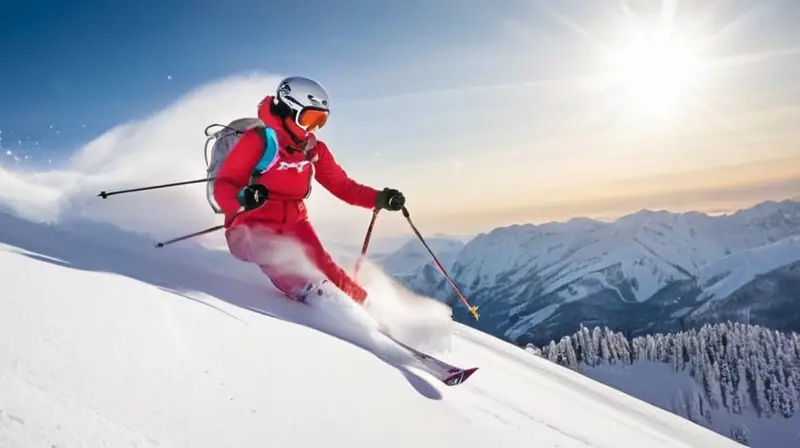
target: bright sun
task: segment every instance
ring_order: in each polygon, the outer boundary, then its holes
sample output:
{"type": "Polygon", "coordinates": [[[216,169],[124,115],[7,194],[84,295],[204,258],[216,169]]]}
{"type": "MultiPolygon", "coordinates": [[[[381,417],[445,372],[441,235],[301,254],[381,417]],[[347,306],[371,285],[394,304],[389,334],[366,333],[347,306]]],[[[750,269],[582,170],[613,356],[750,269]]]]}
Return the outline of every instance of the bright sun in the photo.
{"type": "Polygon", "coordinates": [[[701,61],[690,42],[664,30],[659,30],[649,34],[638,33],[630,36],[611,53],[611,72],[620,94],[626,97],[628,104],[634,106],[634,112],[644,112],[663,113],[671,110],[696,94],[701,72],[701,61]]]}

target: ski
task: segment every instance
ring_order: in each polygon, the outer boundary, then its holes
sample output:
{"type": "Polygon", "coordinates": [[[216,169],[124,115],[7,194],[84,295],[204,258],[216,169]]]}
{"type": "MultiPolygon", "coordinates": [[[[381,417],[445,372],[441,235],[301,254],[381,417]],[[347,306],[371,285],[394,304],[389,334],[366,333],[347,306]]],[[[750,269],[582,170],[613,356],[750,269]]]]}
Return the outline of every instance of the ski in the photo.
{"type": "Polygon", "coordinates": [[[381,331],[382,334],[407,351],[416,359],[419,361],[426,371],[448,386],[455,386],[463,383],[473,375],[478,369],[478,367],[464,368],[458,367],[443,361],[433,356],[412,347],[396,339],[385,331],[381,331]]]}
{"type": "MultiPolygon", "coordinates": [[[[463,383],[473,375],[478,369],[478,367],[464,368],[452,365],[433,356],[412,347],[398,340],[386,331],[380,328],[380,333],[405,350],[417,360],[422,368],[447,386],[455,386],[463,383]]],[[[309,302],[305,300],[297,300],[286,297],[290,300],[309,306],[309,302]]]]}

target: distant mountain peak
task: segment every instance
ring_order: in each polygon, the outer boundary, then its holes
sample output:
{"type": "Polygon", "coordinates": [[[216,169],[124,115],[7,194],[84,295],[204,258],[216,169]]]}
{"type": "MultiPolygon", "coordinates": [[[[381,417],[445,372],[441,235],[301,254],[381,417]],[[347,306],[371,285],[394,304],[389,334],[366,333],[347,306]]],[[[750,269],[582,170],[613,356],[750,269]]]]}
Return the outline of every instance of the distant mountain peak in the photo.
{"type": "MultiPolygon", "coordinates": [[[[763,202],[728,215],[715,216],[695,211],[683,212],[643,209],[611,222],[602,222],[587,218],[541,224],[518,224],[496,228],[473,239],[458,251],[447,251],[448,269],[463,293],[484,310],[483,325],[493,326],[496,334],[515,339],[539,330],[566,328],[585,318],[594,318],[608,310],[620,313],[640,305],[656,313],[658,309],[669,308],[662,321],[687,316],[711,297],[720,299],[754,279],[796,259],[797,241],[785,241],[766,250],[753,250],[800,235],[800,201],[784,200],[763,202]],[[695,289],[711,288],[713,283],[715,294],[700,295],[695,289]],[[728,265],[716,264],[725,258],[728,265]],[[760,265],[737,267],[748,263],[760,265]]],[[[441,274],[423,268],[431,258],[422,252],[415,267],[410,263],[399,263],[405,269],[389,273],[401,276],[401,281],[416,292],[446,300],[452,299],[452,289],[441,274]]]]}

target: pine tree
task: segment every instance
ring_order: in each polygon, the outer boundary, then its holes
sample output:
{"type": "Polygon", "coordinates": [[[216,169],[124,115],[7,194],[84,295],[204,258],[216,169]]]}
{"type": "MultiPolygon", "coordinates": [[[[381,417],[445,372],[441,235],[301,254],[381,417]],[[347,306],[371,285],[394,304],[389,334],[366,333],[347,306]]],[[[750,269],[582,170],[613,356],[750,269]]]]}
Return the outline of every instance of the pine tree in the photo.
{"type": "Polygon", "coordinates": [[[547,354],[547,357],[550,362],[558,363],[560,364],[558,361],[558,348],[555,342],[556,341],[551,340],[546,350],[547,354]]]}
{"type": "Polygon", "coordinates": [[[795,333],[792,335],[792,339],[794,351],[794,358],[796,359],[800,359],[800,333],[795,333]]]}
{"type": "Polygon", "coordinates": [[[650,360],[654,360],[657,352],[656,347],[656,342],[654,337],[650,335],[647,335],[645,341],[646,341],[646,345],[643,351],[642,359],[650,360]]]}
{"type": "Polygon", "coordinates": [[[723,405],[728,409],[731,408],[734,393],[733,382],[728,359],[727,358],[719,364],[720,380],[719,378],[720,386],[720,392],[723,405]]]}
{"type": "Polygon", "coordinates": [[[626,337],[622,334],[617,334],[618,347],[618,351],[620,358],[622,362],[628,364],[632,364],[633,362],[631,351],[631,345],[626,337]]]}
{"type": "Polygon", "coordinates": [[[670,350],[670,358],[672,369],[675,373],[676,372],[684,369],[683,360],[683,337],[673,338],[670,350]]]}
{"type": "Polygon", "coordinates": [[[748,434],[747,427],[743,425],[739,426],[740,425],[732,425],[730,429],[730,438],[737,442],[747,446],[749,445],[749,438],[748,434]]]}
{"type": "Polygon", "coordinates": [[[797,411],[800,406],[798,402],[798,396],[800,396],[800,389],[797,380],[796,369],[795,372],[790,372],[787,376],[784,394],[785,405],[782,409],[783,416],[787,418],[791,417],[797,411]]]}
{"type": "Polygon", "coordinates": [[[579,366],[576,354],[570,336],[565,336],[562,340],[563,347],[562,350],[564,351],[566,360],[566,367],[572,369],[577,370],[579,366]]]}
{"type": "Polygon", "coordinates": [[[754,395],[755,405],[758,412],[766,416],[770,416],[771,414],[769,403],[766,397],[765,374],[764,368],[762,367],[763,363],[758,354],[754,354],[751,359],[754,365],[753,367],[754,395]]]}
{"type": "Polygon", "coordinates": [[[609,355],[609,360],[612,364],[620,361],[619,350],[617,345],[618,335],[606,327],[604,330],[604,338],[609,355]]]}
{"type": "Polygon", "coordinates": [[[711,361],[706,364],[704,378],[705,376],[705,392],[711,408],[716,409],[720,407],[722,401],[720,383],[720,378],[719,365],[711,361]]]}
{"type": "Polygon", "coordinates": [[[594,355],[595,365],[599,364],[602,356],[600,346],[600,342],[602,338],[602,331],[600,327],[594,327],[591,333],[591,339],[590,337],[592,351],[594,355]]]}
{"type": "Polygon", "coordinates": [[[527,343],[524,349],[535,356],[541,356],[542,354],[542,349],[541,349],[533,344],[531,343],[527,343]]]}
{"type": "Polygon", "coordinates": [[[608,340],[607,335],[603,334],[600,339],[599,344],[600,342],[600,355],[602,360],[609,363],[612,359],[610,350],[608,344],[608,340]]]}
{"type": "Polygon", "coordinates": [[[582,343],[585,355],[585,362],[590,366],[594,366],[598,365],[598,355],[596,350],[592,339],[592,335],[591,331],[587,328],[583,326],[582,335],[583,339],[582,343]]]}
{"type": "Polygon", "coordinates": [[[643,360],[658,361],[668,364],[673,371],[686,370],[701,387],[702,393],[687,397],[686,412],[695,420],[703,419],[710,422],[712,410],[723,406],[727,411],[738,414],[751,405],[760,416],[769,417],[776,415],[786,419],[797,413],[800,406],[800,335],[796,333],[786,334],[758,326],[729,322],[707,325],[675,334],[658,334],[641,336],[628,340],[623,333],[611,331],[608,327],[595,327],[592,331],[584,326],[572,336],[566,336],[557,343],[552,341],[539,352],[540,356],[575,370],[582,367],[621,361],[629,364],[643,360]]]}
{"type": "Polygon", "coordinates": [[[587,337],[588,331],[585,326],[581,325],[579,331],[575,335],[575,339],[580,350],[579,359],[588,365],[593,365],[591,357],[588,351],[588,344],[587,337]]]}
{"type": "Polygon", "coordinates": [[[690,420],[695,422],[699,422],[702,417],[703,419],[703,413],[702,398],[698,392],[694,392],[691,397],[690,408],[690,420]]]}
{"type": "Polygon", "coordinates": [[[656,354],[653,360],[664,362],[668,362],[668,358],[667,353],[668,353],[666,345],[666,339],[664,335],[659,333],[660,334],[656,334],[655,341],[656,354]]]}
{"type": "Polygon", "coordinates": [[[643,358],[644,344],[644,339],[640,337],[641,338],[635,338],[631,343],[631,364],[638,360],[640,360],[643,358]]]}
{"type": "Polygon", "coordinates": [[[743,404],[748,396],[748,385],[745,361],[743,358],[735,358],[736,373],[735,386],[736,390],[732,398],[731,409],[734,413],[740,414],[743,409],[743,404]]]}

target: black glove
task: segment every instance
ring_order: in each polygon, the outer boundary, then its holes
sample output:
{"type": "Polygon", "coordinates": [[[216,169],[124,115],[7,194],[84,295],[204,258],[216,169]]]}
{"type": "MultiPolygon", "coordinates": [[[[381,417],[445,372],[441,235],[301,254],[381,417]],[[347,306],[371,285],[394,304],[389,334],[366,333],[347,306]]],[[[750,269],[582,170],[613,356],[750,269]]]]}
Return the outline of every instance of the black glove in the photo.
{"type": "Polygon", "coordinates": [[[247,211],[258,207],[264,204],[268,198],[268,190],[264,185],[258,184],[251,184],[242,189],[237,196],[238,201],[247,211]]]}
{"type": "Polygon", "coordinates": [[[376,208],[380,209],[384,209],[392,211],[397,211],[402,209],[405,204],[405,198],[403,194],[395,189],[385,188],[376,195],[376,208]]]}

